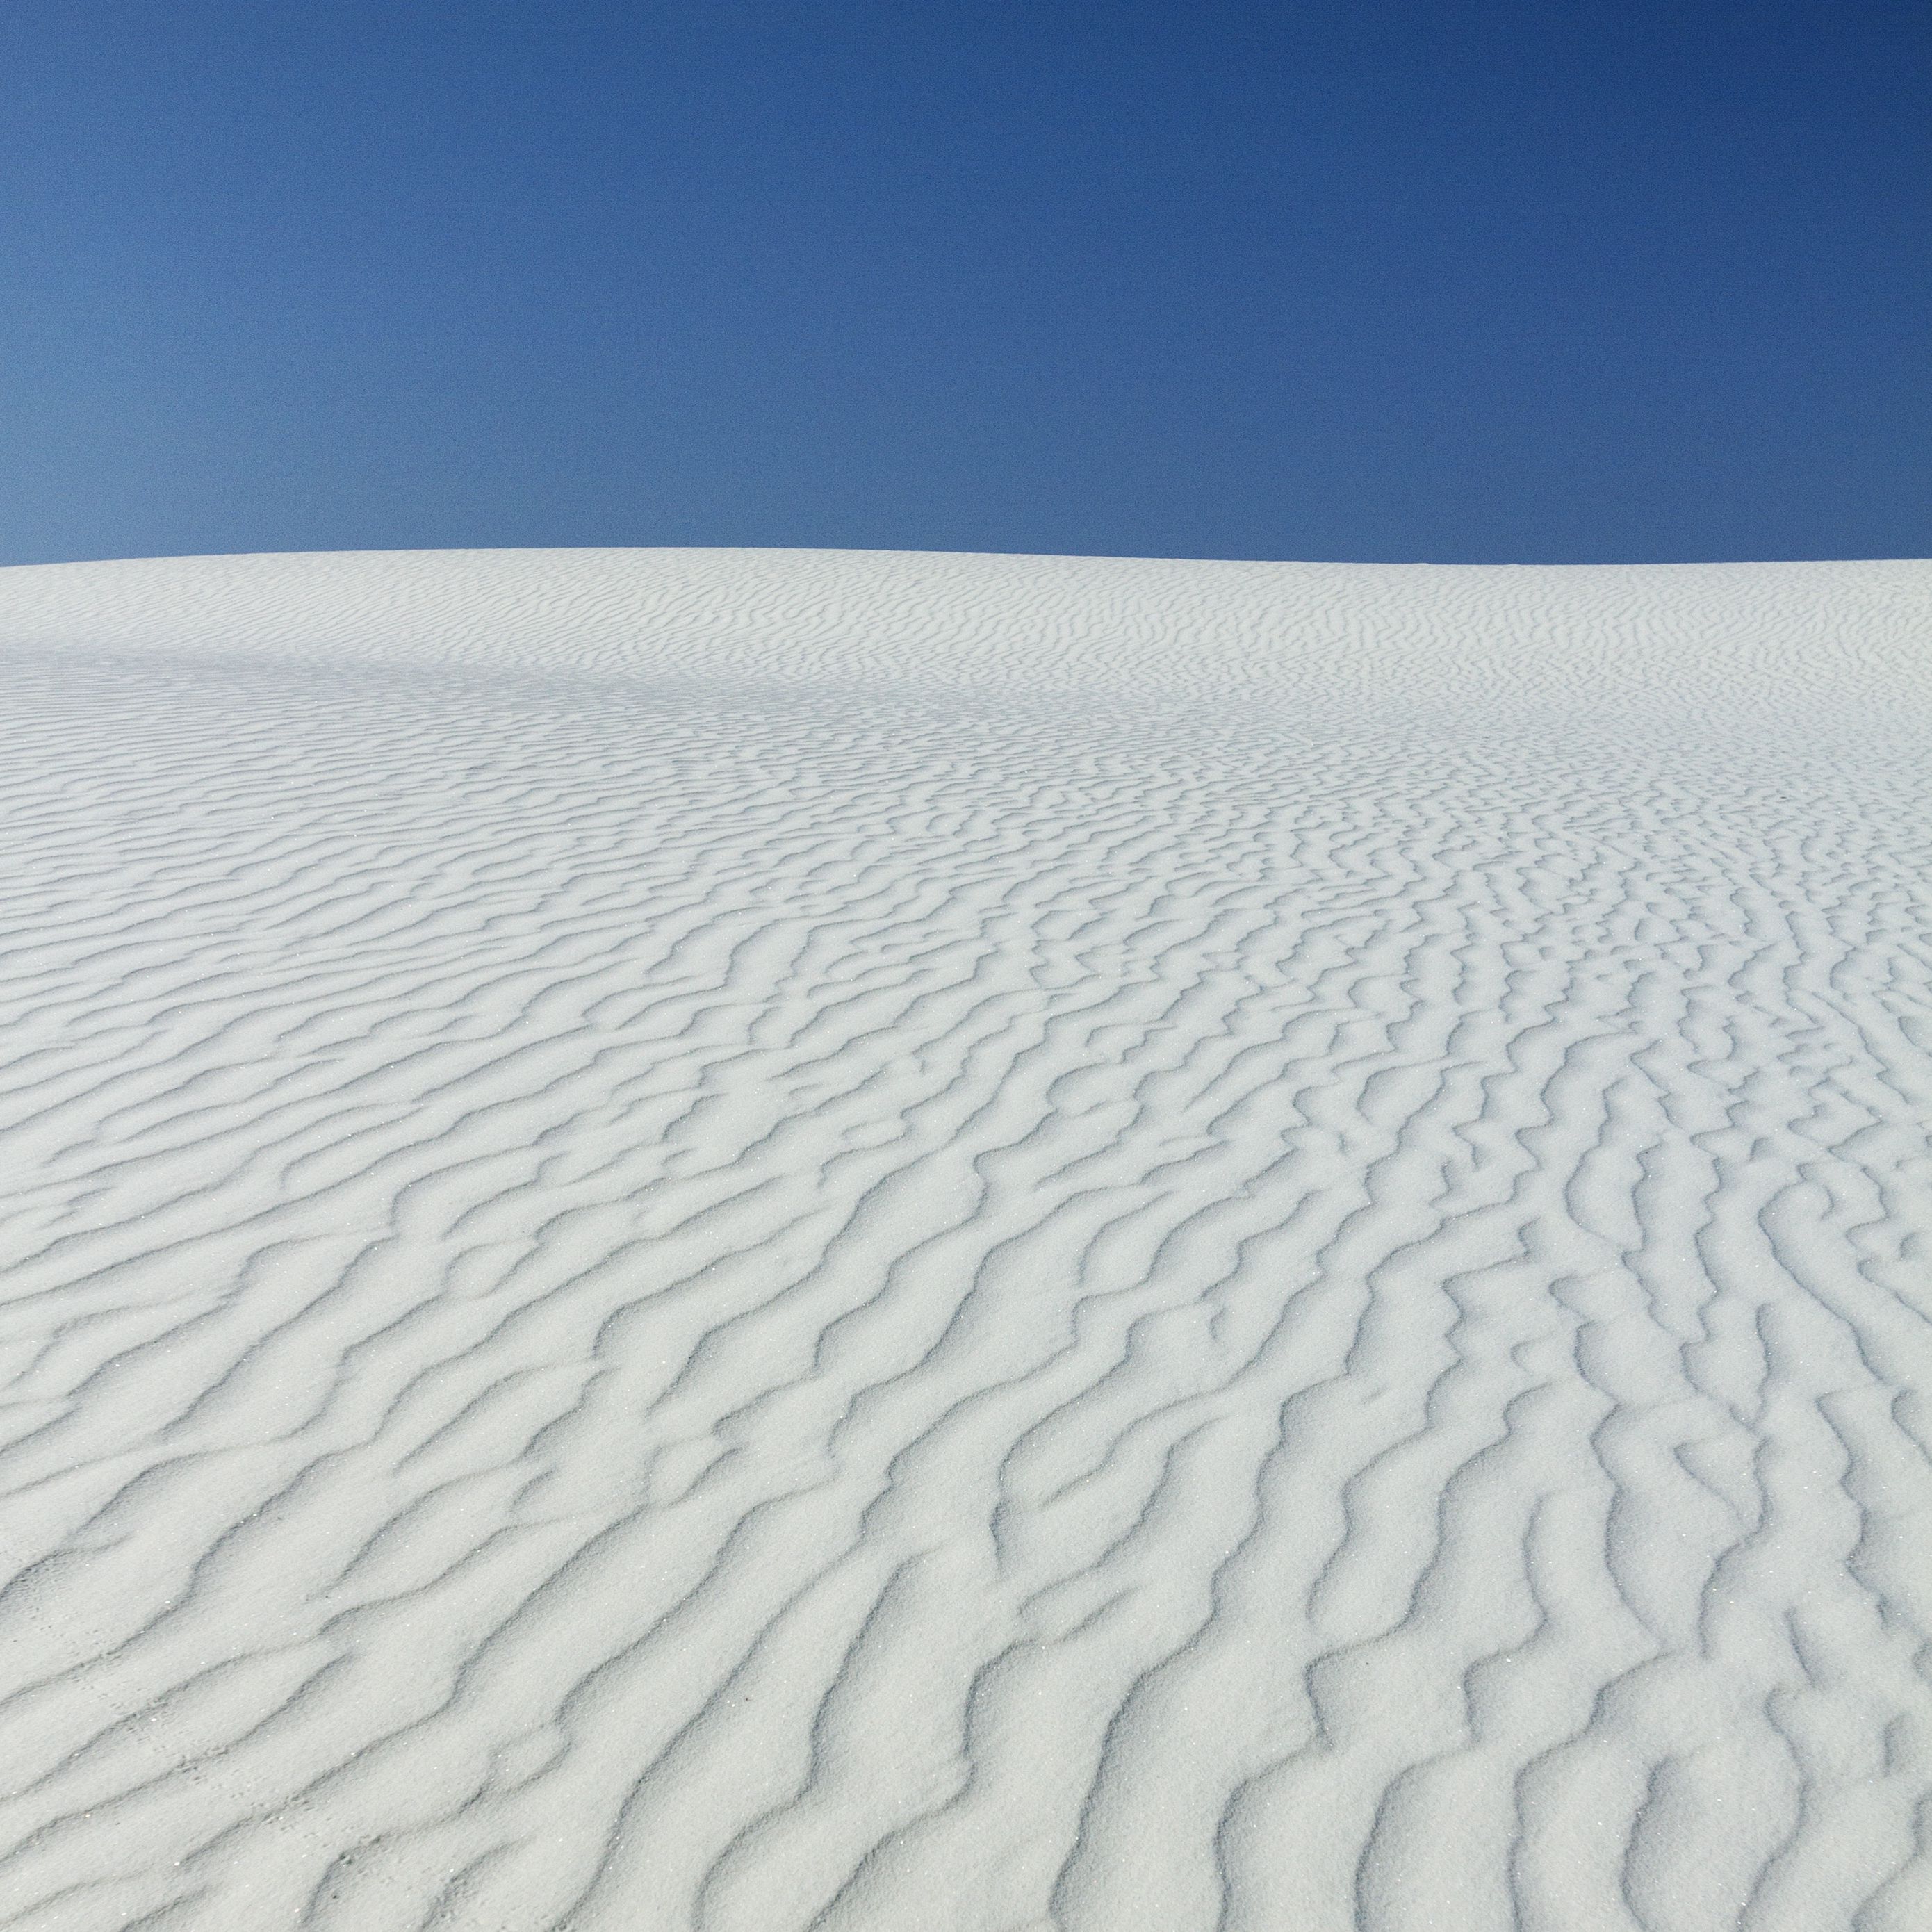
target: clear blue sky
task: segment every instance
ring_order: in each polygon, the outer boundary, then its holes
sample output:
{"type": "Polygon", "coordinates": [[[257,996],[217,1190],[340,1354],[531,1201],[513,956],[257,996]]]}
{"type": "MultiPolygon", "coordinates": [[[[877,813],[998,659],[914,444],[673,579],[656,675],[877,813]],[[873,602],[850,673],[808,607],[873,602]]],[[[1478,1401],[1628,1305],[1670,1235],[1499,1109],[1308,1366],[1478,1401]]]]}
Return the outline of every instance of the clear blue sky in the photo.
{"type": "Polygon", "coordinates": [[[1473,0],[1072,4],[1071,0],[686,0],[677,6],[550,0],[4,0],[0,35],[0,562],[262,549],[664,543],[878,547],[1311,559],[1562,562],[1932,554],[1932,7],[1924,0],[1473,0]]]}

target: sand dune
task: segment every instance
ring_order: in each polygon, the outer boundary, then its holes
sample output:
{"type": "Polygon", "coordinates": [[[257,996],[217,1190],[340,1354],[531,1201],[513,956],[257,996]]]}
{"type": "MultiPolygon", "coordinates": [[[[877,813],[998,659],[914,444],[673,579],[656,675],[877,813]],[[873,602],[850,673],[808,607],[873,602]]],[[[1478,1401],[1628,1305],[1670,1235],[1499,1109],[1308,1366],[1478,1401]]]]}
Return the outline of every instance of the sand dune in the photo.
{"type": "Polygon", "coordinates": [[[0,1923],[43,1932],[835,1929],[1918,1932],[1932,1912],[1932,567],[1916,563],[1476,571],[772,551],[252,556],[0,572],[4,865],[0,876],[0,1923]]]}

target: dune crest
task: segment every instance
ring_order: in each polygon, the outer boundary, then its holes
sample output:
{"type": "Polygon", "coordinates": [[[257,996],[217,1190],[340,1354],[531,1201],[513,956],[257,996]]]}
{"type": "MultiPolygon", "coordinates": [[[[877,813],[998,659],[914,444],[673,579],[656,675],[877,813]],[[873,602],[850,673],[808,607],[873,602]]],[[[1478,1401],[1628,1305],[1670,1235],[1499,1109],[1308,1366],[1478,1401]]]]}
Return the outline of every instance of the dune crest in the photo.
{"type": "Polygon", "coordinates": [[[1903,562],[1493,571],[842,552],[440,552],[169,560],[0,571],[5,860],[0,876],[0,1924],[88,1932],[1022,1928],[1909,1932],[1932,1910],[1932,565],[1903,562]]]}

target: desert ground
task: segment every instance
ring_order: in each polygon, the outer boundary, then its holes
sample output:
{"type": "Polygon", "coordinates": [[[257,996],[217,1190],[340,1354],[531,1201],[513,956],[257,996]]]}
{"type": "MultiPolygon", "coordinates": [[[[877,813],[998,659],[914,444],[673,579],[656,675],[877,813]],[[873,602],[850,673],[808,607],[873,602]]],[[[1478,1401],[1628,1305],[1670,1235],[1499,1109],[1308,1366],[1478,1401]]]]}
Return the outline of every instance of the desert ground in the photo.
{"type": "Polygon", "coordinates": [[[0,1924],[28,1932],[1922,1932],[1932,1904],[1932,566],[1914,562],[1472,569],[804,551],[602,550],[295,555],[32,566],[0,584],[0,1924]]]}

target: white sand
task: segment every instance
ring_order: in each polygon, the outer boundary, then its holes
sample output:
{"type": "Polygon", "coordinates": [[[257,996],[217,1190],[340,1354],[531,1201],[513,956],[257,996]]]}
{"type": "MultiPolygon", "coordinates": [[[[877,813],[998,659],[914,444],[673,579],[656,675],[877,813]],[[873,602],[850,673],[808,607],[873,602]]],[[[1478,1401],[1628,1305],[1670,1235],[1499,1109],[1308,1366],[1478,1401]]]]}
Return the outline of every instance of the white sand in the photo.
{"type": "Polygon", "coordinates": [[[57,566],[1,572],[0,1006],[0,1923],[45,1932],[866,1928],[1923,1932],[1932,1906],[1932,566],[1912,563],[1492,571],[696,550],[289,556],[57,566]]]}

